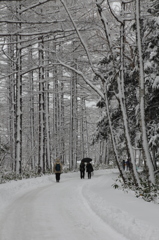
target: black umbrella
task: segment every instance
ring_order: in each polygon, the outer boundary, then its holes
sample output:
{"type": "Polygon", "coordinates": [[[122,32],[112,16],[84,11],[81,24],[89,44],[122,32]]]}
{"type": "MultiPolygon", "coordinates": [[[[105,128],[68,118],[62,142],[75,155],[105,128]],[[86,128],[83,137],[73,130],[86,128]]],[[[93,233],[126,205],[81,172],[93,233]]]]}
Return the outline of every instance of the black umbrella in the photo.
{"type": "Polygon", "coordinates": [[[83,157],[82,162],[91,162],[93,160],[90,158],[84,158],[83,157]]]}

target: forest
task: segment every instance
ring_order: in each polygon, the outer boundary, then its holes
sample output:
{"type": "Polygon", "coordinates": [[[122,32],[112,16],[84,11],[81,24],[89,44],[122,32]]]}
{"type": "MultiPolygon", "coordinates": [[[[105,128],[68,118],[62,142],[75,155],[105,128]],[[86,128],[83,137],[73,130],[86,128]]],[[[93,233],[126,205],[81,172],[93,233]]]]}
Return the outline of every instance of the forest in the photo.
{"type": "MultiPolygon", "coordinates": [[[[21,0],[9,1],[0,1],[0,68],[1,72],[0,83],[0,182],[3,183],[5,178],[16,179],[50,173],[55,159],[60,158],[67,170],[75,171],[78,167],[78,161],[88,156],[93,159],[96,166],[102,165],[108,168],[112,164],[119,169],[120,175],[118,181],[122,182],[124,188],[128,187],[136,191],[138,195],[144,195],[147,200],[153,199],[159,190],[158,174],[159,158],[159,109],[158,105],[159,83],[159,0],[21,0]],[[122,167],[122,160],[130,159],[131,167],[127,173],[122,167]]],[[[118,188],[118,183],[114,183],[114,187],[118,188]]]]}

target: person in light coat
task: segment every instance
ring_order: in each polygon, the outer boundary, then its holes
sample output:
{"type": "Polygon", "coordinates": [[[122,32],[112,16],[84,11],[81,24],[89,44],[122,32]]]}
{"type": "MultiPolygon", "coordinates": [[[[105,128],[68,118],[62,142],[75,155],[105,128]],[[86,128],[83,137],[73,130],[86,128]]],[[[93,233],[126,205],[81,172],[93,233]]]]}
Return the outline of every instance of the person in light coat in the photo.
{"type": "Polygon", "coordinates": [[[59,182],[60,180],[60,176],[62,172],[63,167],[62,166],[61,161],[60,163],[60,159],[56,159],[56,160],[53,167],[53,171],[55,174],[56,182],[59,182]]]}

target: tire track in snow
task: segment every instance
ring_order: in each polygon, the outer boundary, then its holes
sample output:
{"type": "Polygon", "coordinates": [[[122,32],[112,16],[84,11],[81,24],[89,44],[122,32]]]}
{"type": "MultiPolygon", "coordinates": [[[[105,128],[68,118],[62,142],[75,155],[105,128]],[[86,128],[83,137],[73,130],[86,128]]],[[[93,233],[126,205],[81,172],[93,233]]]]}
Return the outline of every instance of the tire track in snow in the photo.
{"type": "Polygon", "coordinates": [[[70,178],[65,179],[64,176],[60,183],[53,183],[33,190],[25,194],[12,203],[7,209],[0,222],[0,239],[3,240],[71,240],[124,240],[126,239],[105,223],[90,207],[87,201],[84,197],[82,193],[86,186],[89,187],[90,180],[85,179],[83,180],[75,178],[75,179],[70,178]]]}

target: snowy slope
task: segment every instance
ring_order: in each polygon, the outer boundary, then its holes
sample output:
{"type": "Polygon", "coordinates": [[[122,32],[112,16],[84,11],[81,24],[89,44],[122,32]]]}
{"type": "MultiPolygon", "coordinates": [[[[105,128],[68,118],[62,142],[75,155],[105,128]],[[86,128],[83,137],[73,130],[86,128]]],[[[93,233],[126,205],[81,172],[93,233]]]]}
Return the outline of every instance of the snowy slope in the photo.
{"type": "Polygon", "coordinates": [[[86,178],[81,180],[78,173],[73,173],[61,174],[61,183],[56,183],[54,175],[18,181],[12,181],[8,183],[0,185],[0,240],[41,240],[45,239],[60,240],[123,240],[159,240],[159,205],[145,202],[141,199],[136,198],[132,192],[126,193],[120,190],[113,190],[112,185],[117,177],[117,170],[100,170],[95,172],[91,180],[86,178]]]}

